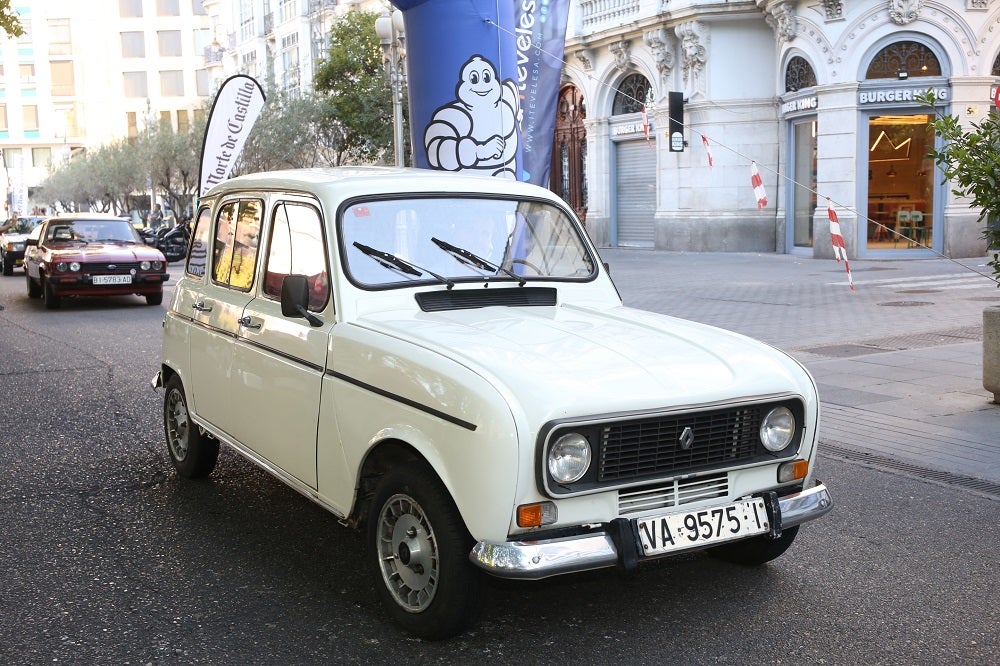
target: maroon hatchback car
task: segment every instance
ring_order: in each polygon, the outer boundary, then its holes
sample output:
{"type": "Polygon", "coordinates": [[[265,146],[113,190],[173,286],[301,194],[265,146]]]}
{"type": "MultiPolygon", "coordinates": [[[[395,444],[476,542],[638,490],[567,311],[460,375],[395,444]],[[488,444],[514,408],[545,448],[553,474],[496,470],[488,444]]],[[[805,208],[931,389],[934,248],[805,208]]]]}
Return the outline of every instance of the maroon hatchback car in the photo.
{"type": "Polygon", "coordinates": [[[29,298],[42,298],[47,309],[60,308],[62,298],[68,296],[141,295],[150,306],[162,304],[163,284],[169,279],[165,257],[159,250],[144,243],[128,220],[104,214],[84,213],[49,218],[33,230],[27,238],[24,262],[29,298]]]}

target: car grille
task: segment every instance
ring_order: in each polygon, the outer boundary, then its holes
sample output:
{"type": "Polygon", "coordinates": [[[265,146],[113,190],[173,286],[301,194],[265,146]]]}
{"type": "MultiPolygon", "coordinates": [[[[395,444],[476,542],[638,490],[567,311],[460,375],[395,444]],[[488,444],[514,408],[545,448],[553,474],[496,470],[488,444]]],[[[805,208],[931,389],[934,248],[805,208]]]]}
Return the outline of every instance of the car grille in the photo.
{"type": "Polygon", "coordinates": [[[623,489],[619,491],[618,507],[620,515],[626,516],[655,510],[659,510],[727,496],[729,491],[728,474],[722,473],[698,478],[678,480],[662,484],[623,489]]]}
{"type": "Polygon", "coordinates": [[[689,470],[726,466],[752,460],[758,455],[759,431],[763,412],[759,405],[740,408],[731,408],[712,411],[613,423],[605,425],[601,430],[598,481],[605,483],[645,477],[670,475],[689,470]],[[689,448],[684,448],[680,441],[688,427],[693,437],[689,448]]]}
{"type": "Polygon", "coordinates": [[[81,264],[81,271],[87,273],[93,273],[98,272],[104,274],[127,274],[134,270],[140,270],[140,262],[86,262],[81,264]]]}

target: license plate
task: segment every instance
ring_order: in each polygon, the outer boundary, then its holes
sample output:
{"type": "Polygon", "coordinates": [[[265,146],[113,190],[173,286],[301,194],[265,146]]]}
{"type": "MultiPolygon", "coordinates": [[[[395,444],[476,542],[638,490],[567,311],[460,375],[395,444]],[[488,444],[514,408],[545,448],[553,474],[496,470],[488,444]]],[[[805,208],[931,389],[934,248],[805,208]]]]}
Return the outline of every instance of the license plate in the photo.
{"type": "Polygon", "coordinates": [[[768,532],[770,527],[763,499],[756,498],[727,505],[683,513],[677,513],[636,520],[636,525],[643,556],[653,556],[675,551],[704,546],[737,538],[768,532]]]}
{"type": "Polygon", "coordinates": [[[92,284],[97,285],[124,284],[132,284],[132,275],[97,275],[92,277],[92,284]]]}

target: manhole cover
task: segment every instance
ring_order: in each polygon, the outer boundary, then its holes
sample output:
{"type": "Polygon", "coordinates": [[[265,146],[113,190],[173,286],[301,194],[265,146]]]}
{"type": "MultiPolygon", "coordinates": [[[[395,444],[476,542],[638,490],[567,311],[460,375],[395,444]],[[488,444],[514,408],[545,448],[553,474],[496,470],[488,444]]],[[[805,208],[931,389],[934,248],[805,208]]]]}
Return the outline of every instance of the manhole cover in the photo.
{"type": "Polygon", "coordinates": [[[877,304],[881,306],[894,307],[913,307],[920,306],[933,305],[933,302],[921,301],[895,301],[893,302],[889,302],[881,303],[877,304]]]}

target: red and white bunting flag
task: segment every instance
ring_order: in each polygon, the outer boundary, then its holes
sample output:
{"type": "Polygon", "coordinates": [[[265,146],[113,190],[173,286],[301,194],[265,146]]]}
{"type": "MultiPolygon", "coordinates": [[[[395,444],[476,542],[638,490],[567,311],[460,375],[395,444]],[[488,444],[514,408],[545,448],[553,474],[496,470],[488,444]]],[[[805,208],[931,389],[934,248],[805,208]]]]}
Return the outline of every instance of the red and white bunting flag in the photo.
{"type": "Polygon", "coordinates": [[[759,210],[763,210],[767,205],[768,201],[761,177],[755,161],[751,161],[751,182],[759,210]]]}
{"type": "Polygon", "coordinates": [[[642,106],[641,112],[643,123],[643,129],[647,144],[651,149],[652,146],[650,138],[649,127],[649,122],[647,112],[645,106],[642,106]]]}
{"type": "Polygon", "coordinates": [[[706,152],[708,161],[708,165],[710,169],[713,167],[713,159],[710,147],[708,138],[702,134],[701,139],[706,152]]]}
{"type": "Polygon", "coordinates": [[[827,196],[827,209],[830,226],[831,241],[833,248],[835,258],[838,263],[843,259],[848,277],[850,289],[856,291],[853,283],[853,279],[847,257],[845,241],[842,235],[839,219],[832,205],[831,199],[827,196]]]}

